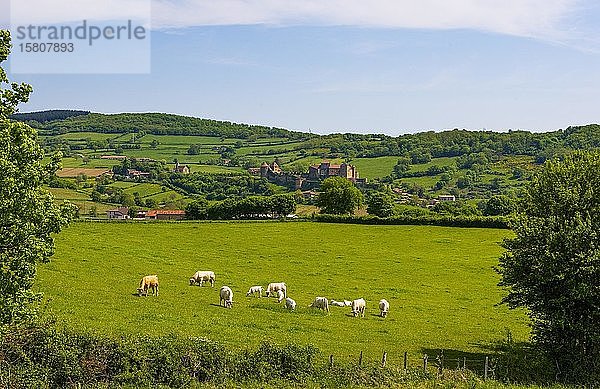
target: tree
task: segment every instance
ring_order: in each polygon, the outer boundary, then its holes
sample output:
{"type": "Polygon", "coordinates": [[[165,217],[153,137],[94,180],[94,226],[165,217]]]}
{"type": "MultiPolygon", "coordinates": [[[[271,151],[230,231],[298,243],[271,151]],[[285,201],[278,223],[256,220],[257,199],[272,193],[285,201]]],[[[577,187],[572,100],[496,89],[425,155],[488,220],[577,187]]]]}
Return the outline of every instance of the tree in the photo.
{"type": "MultiPolygon", "coordinates": [[[[25,124],[9,120],[7,116],[16,112],[18,103],[26,102],[32,89],[26,84],[11,84],[11,89],[3,89],[3,85],[9,82],[5,72],[0,66],[0,172],[0,271],[0,324],[11,324],[32,318],[41,295],[32,290],[36,269],[36,264],[49,261],[54,251],[54,244],[52,235],[58,233],[75,213],[74,207],[68,204],[59,207],[54,204],[52,196],[42,188],[59,167],[60,155],[55,156],[49,164],[43,164],[44,151],[37,142],[35,130],[25,124]]],[[[10,52],[10,35],[8,31],[0,30],[0,64],[6,60],[10,52]]]]}
{"type": "Polygon", "coordinates": [[[514,201],[510,197],[503,195],[496,195],[491,197],[485,202],[485,206],[483,210],[484,215],[489,216],[509,215],[513,211],[515,207],[514,201]]]}
{"type": "Polygon", "coordinates": [[[331,177],[326,179],[321,183],[320,190],[317,200],[317,204],[321,209],[321,213],[334,214],[351,214],[363,203],[363,196],[359,189],[357,189],[351,181],[342,177],[331,177]]]}
{"type": "Polygon", "coordinates": [[[373,192],[368,196],[367,203],[367,213],[381,217],[389,217],[394,215],[394,210],[395,204],[393,196],[387,192],[373,192]]]}
{"type": "Polygon", "coordinates": [[[207,200],[202,197],[198,197],[189,203],[188,204],[185,209],[187,219],[198,220],[207,218],[207,214],[208,204],[207,200]]]}
{"type": "Polygon", "coordinates": [[[507,288],[508,294],[501,300],[511,308],[526,307],[532,322],[532,340],[550,355],[563,375],[563,379],[600,379],[600,326],[600,213],[600,154],[577,153],[560,161],[547,162],[540,173],[534,177],[529,186],[513,223],[515,238],[506,240],[503,246],[508,250],[500,259],[498,270],[502,277],[499,285],[507,288]]]}
{"type": "Polygon", "coordinates": [[[398,160],[396,164],[393,168],[393,174],[395,178],[400,178],[404,177],[404,174],[410,170],[411,164],[411,159],[404,157],[403,157],[399,159],[398,160]]]}

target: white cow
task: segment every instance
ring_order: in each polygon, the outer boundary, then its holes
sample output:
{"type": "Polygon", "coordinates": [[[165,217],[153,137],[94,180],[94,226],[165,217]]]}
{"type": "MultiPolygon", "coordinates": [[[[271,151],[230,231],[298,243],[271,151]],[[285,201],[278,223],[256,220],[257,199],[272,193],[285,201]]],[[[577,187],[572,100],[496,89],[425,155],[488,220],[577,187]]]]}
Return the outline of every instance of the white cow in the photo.
{"type": "Polygon", "coordinates": [[[215,280],[215,276],[214,272],[210,271],[198,271],[189,279],[190,285],[199,284],[197,285],[202,286],[203,282],[207,281],[211,283],[211,287],[214,287],[215,280]]]}
{"type": "Polygon", "coordinates": [[[233,300],[233,291],[227,286],[223,286],[220,290],[220,301],[219,305],[223,304],[224,307],[228,308],[232,308],[233,300]]]}
{"type": "Polygon", "coordinates": [[[261,286],[251,286],[246,295],[247,298],[248,296],[258,294],[259,298],[262,298],[263,287],[261,286]]]}
{"type": "Polygon", "coordinates": [[[366,307],[366,303],[364,299],[360,298],[352,301],[352,313],[356,318],[360,313],[361,317],[364,317],[364,312],[366,307]]]}
{"type": "Polygon", "coordinates": [[[138,292],[138,296],[148,296],[148,290],[151,289],[153,294],[158,297],[159,289],[159,283],[157,275],[149,275],[145,276],[141,279],[139,288],[137,290],[138,292]]]}
{"type": "Polygon", "coordinates": [[[381,317],[386,317],[389,310],[389,304],[387,300],[385,299],[381,299],[379,302],[379,308],[381,312],[381,317]]]}
{"type": "Polygon", "coordinates": [[[329,312],[329,303],[327,298],[323,297],[316,297],[314,301],[308,306],[320,309],[329,312]]]}
{"type": "Polygon", "coordinates": [[[284,297],[287,297],[287,287],[285,283],[284,282],[281,282],[277,283],[272,283],[268,284],[266,292],[266,297],[270,297],[272,293],[274,295],[278,293],[276,292],[283,291],[284,295],[284,297]]]}
{"type": "Polygon", "coordinates": [[[280,290],[278,292],[278,303],[282,303],[280,302],[286,297],[284,291],[280,290]]]}
{"type": "Polygon", "coordinates": [[[296,306],[296,302],[292,299],[290,298],[286,298],[285,301],[285,307],[288,309],[293,310],[291,311],[295,310],[296,306]]]}
{"type": "Polygon", "coordinates": [[[329,303],[329,305],[334,306],[343,307],[345,306],[344,302],[333,300],[332,299],[329,303]]]}

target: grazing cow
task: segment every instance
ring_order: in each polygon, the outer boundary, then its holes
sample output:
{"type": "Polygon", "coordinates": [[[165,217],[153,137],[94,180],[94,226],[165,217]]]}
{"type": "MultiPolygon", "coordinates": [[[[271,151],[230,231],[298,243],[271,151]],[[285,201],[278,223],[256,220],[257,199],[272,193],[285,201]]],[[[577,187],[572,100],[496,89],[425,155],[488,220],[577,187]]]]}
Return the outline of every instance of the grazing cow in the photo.
{"type": "Polygon", "coordinates": [[[360,313],[361,317],[364,317],[364,312],[366,307],[366,303],[364,299],[360,298],[352,301],[352,313],[356,318],[360,313]]]}
{"type": "Polygon", "coordinates": [[[228,308],[232,308],[233,300],[233,291],[227,286],[223,286],[220,290],[220,301],[219,305],[223,304],[224,307],[228,308]]]}
{"type": "Polygon", "coordinates": [[[261,286],[251,286],[246,295],[247,298],[248,296],[258,294],[259,298],[262,298],[263,287],[261,286]]]}
{"type": "Polygon", "coordinates": [[[278,303],[282,303],[281,302],[286,297],[284,291],[280,290],[279,292],[278,290],[278,303]]]}
{"type": "Polygon", "coordinates": [[[207,282],[206,281],[210,282],[212,288],[213,287],[214,287],[215,280],[215,276],[214,272],[210,271],[197,271],[190,279],[190,285],[199,284],[197,285],[202,286],[203,282],[207,282]]]}
{"type": "Polygon", "coordinates": [[[345,303],[343,302],[332,300],[329,303],[329,305],[333,306],[344,307],[345,305],[345,303]]]}
{"type": "Polygon", "coordinates": [[[389,304],[387,300],[385,299],[381,299],[379,302],[379,308],[381,312],[381,317],[385,318],[386,317],[389,310],[389,304]]]}
{"type": "Polygon", "coordinates": [[[296,303],[293,299],[289,298],[286,298],[285,301],[285,307],[288,309],[293,310],[291,311],[295,310],[296,304],[296,303]]]}
{"type": "Polygon", "coordinates": [[[323,297],[316,297],[314,301],[308,306],[320,309],[329,312],[329,303],[327,298],[323,297]]]}
{"type": "Polygon", "coordinates": [[[285,283],[284,282],[281,282],[277,283],[272,283],[268,284],[266,292],[266,296],[269,297],[273,294],[274,295],[278,293],[276,292],[283,291],[284,295],[284,297],[287,297],[287,287],[285,283]]]}
{"type": "Polygon", "coordinates": [[[159,283],[157,275],[147,275],[149,276],[144,276],[141,280],[139,288],[137,290],[138,292],[138,296],[148,296],[148,289],[151,289],[154,295],[158,296],[159,290],[159,283]]]}

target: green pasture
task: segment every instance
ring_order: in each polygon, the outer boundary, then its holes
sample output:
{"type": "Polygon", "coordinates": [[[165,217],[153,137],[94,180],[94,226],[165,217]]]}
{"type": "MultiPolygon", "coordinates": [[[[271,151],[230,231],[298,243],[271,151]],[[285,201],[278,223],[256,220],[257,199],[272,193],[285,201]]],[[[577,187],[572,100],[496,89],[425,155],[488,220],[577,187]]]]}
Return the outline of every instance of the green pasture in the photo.
{"type": "Polygon", "coordinates": [[[405,183],[410,185],[413,184],[419,185],[427,190],[431,190],[433,186],[438,182],[442,175],[437,175],[435,176],[412,177],[404,178],[400,179],[402,183],[405,183]]]}
{"type": "Polygon", "coordinates": [[[384,156],[386,157],[366,158],[358,158],[351,161],[357,168],[359,173],[359,177],[371,179],[384,177],[390,175],[399,158],[396,156],[384,156]]]}
{"type": "MultiPolygon", "coordinates": [[[[440,157],[438,158],[434,158],[429,162],[423,164],[419,164],[411,165],[409,172],[415,172],[426,171],[432,166],[456,166],[457,157],[440,157]]],[[[394,165],[400,157],[394,157],[395,159],[394,165]]],[[[393,165],[392,168],[393,170],[393,165]]]]}
{"type": "MultiPolygon", "coordinates": [[[[65,168],[75,168],[79,167],[88,168],[104,168],[109,169],[116,165],[118,165],[122,162],[118,160],[112,160],[96,158],[90,158],[88,162],[86,163],[83,162],[83,158],[76,158],[66,157],[62,159],[62,166],[65,168]]],[[[101,154],[103,155],[107,153],[101,154]]]]}
{"type": "Polygon", "coordinates": [[[256,155],[264,154],[271,150],[274,150],[281,153],[281,152],[286,153],[285,152],[297,150],[304,142],[293,142],[291,143],[286,143],[266,145],[261,145],[242,147],[236,150],[237,155],[249,155],[258,154],[256,155]]]}
{"type": "Polygon", "coordinates": [[[65,188],[48,188],[48,191],[53,195],[55,199],[64,200],[89,200],[90,198],[89,193],[65,188]]]}
{"type": "Polygon", "coordinates": [[[152,183],[138,183],[135,185],[124,188],[124,192],[133,194],[138,193],[141,198],[151,196],[156,194],[163,193],[161,185],[152,183]]]}
{"type": "Polygon", "coordinates": [[[170,135],[158,135],[148,134],[140,139],[141,143],[150,144],[153,140],[157,140],[161,145],[184,145],[188,146],[193,144],[204,145],[227,145],[236,143],[240,139],[223,139],[219,137],[201,136],[170,135]]]}
{"type": "Polygon", "coordinates": [[[237,173],[247,171],[242,167],[230,167],[215,165],[203,165],[200,164],[196,165],[191,165],[189,166],[192,173],[200,172],[203,173],[237,173]]]}
{"type": "Polygon", "coordinates": [[[389,362],[399,363],[405,350],[414,359],[423,353],[442,348],[464,352],[485,353],[486,346],[503,338],[508,328],[517,341],[527,339],[528,329],[525,313],[497,305],[504,293],[497,287],[498,276],[492,269],[502,251],[498,243],[511,232],[505,230],[448,228],[423,226],[374,226],[323,224],[304,222],[193,223],[87,223],[74,224],[56,237],[56,254],[50,263],[39,266],[36,288],[45,293],[52,311],[65,325],[101,333],[177,334],[210,338],[237,348],[254,347],[263,340],[312,344],[342,360],[355,357],[362,350],[369,359],[380,358],[383,351],[389,352],[389,362]],[[299,305],[295,312],[287,311],[273,299],[244,297],[248,287],[281,281],[287,282],[289,294],[299,305]],[[341,300],[365,297],[368,309],[364,318],[351,317],[349,308],[332,307],[330,316],[307,307],[316,295],[341,300]],[[158,273],[161,282],[159,296],[137,297],[135,293],[141,276],[158,273]],[[189,286],[188,278],[197,270],[213,270],[217,276],[216,288],[189,286]],[[230,310],[219,306],[218,288],[227,284],[234,290],[234,307],[230,310]],[[378,317],[377,301],[385,297],[391,304],[388,319],[378,317]]]}
{"type": "Polygon", "coordinates": [[[70,141],[78,141],[99,140],[107,140],[120,137],[123,134],[115,133],[109,133],[87,132],[71,132],[69,133],[62,134],[55,136],[59,138],[70,141]]]}
{"type": "Polygon", "coordinates": [[[112,183],[111,182],[110,186],[117,188],[125,189],[133,187],[138,185],[140,184],[136,182],[126,181],[116,181],[112,183]]]}
{"type": "Polygon", "coordinates": [[[145,199],[147,198],[156,200],[159,203],[163,203],[167,202],[180,200],[185,199],[185,196],[184,196],[177,192],[172,190],[166,190],[168,191],[155,193],[155,194],[144,197],[145,199]]]}

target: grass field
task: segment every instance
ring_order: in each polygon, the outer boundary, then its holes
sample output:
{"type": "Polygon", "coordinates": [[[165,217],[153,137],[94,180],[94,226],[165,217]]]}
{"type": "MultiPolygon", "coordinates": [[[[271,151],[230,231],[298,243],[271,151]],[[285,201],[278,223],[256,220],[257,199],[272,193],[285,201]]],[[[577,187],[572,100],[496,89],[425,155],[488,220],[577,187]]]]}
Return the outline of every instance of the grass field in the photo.
{"type": "Polygon", "coordinates": [[[498,244],[509,232],[504,230],[406,226],[370,226],[306,223],[252,223],[76,223],[56,237],[57,250],[52,262],[39,267],[37,286],[49,298],[52,311],[70,326],[111,334],[135,332],[157,335],[170,333],[211,338],[239,348],[254,346],[266,338],[278,342],[311,343],[343,360],[363,350],[367,358],[379,358],[383,350],[388,351],[390,360],[397,362],[405,350],[414,358],[426,350],[443,348],[468,352],[482,352],[485,345],[503,338],[506,329],[510,329],[516,340],[524,340],[528,332],[525,315],[496,305],[503,295],[497,286],[498,278],[492,269],[502,251],[498,244]],[[298,302],[297,312],[288,312],[273,299],[245,298],[249,286],[284,281],[288,284],[288,294],[298,302]],[[363,297],[368,301],[365,318],[349,317],[349,308],[332,307],[329,316],[306,307],[316,295],[340,300],[363,297]],[[141,298],[134,295],[140,278],[148,274],[158,274],[161,281],[160,296],[141,298]],[[213,270],[217,275],[217,288],[188,286],[188,279],[197,270],[213,270]],[[219,308],[218,288],[226,283],[234,290],[234,309],[219,308]],[[392,306],[387,320],[377,317],[377,300],[386,297],[392,306]]]}
{"type": "Polygon", "coordinates": [[[394,156],[385,156],[387,157],[367,158],[358,158],[351,161],[358,169],[360,177],[371,179],[376,178],[381,178],[391,174],[395,165],[400,157],[394,156]]]}

